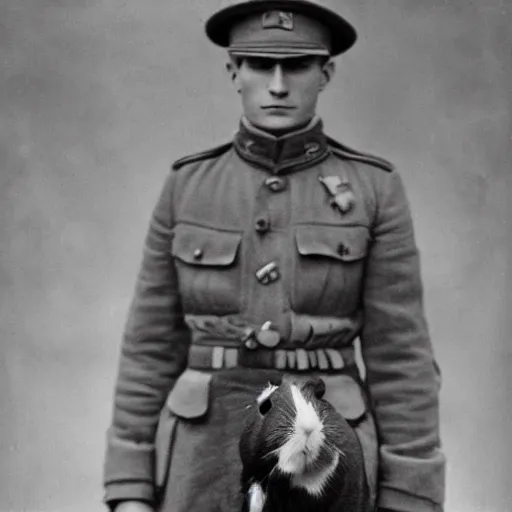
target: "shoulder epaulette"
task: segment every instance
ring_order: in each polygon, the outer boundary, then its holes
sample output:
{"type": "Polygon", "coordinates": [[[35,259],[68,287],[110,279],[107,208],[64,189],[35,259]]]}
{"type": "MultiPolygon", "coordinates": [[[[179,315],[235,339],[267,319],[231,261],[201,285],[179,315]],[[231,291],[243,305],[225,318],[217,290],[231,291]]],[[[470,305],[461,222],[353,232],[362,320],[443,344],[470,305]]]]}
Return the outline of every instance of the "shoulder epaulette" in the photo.
{"type": "Polygon", "coordinates": [[[197,153],[183,157],[173,163],[171,167],[175,171],[179,169],[183,166],[187,164],[199,161],[218,157],[229,150],[232,146],[234,142],[229,142],[219,146],[197,153]]]}
{"type": "Polygon", "coordinates": [[[370,164],[380,168],[388,172],[392,172],[395,168],[392,163],[380,157],[358,151],[347,146],[327,136],[327,141],[333,153],[343,158],[344,158],[370,164]]]}

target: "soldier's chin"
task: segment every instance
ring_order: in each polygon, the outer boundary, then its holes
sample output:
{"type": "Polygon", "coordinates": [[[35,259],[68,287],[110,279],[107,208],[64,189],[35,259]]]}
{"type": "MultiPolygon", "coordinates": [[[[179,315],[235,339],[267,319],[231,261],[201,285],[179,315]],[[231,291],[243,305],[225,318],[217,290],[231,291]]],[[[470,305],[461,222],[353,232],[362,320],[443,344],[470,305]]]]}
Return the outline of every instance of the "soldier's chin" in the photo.
{"type": "Polygon", "coordinates": [[[296,120],[289,115],[289,111],[282,110],[284,111],[278,111],[274,113],[270,113],[260,120],[259,127],[269,132],[274,133],[279,133],[292,131],[302,125],[296,120]]]}

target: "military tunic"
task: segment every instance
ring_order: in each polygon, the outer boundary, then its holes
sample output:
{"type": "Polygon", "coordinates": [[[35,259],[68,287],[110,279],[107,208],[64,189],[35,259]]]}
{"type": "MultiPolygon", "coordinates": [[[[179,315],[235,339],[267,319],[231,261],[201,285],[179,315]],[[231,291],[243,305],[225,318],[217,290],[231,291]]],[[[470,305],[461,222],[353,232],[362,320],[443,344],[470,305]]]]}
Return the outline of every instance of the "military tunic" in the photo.
{"type": "Polygon", "coordinates": [[[259,370],[325,374],[331,399],[346,417],[362,417],[356,429],[363,446],[373,499],[382,507],[417,512],[442,510],[445,460],[440,448],[438,406],[440,379],[424,315],[422,282],[409,205],[399,173],[383,161],[346,148],[324,134],[321,119],[315,118],[305,129],[277,138],[258,130],[243,118],[234,140],[218,149],[178,161],[169,173],[151,219],[140,270],[124,336],[105,466],[106,503],[133,498],[156,504],[158,484],[165,490],[161,508],[168,511],[220,510],[231,502],[237,471],[236,436],[226,426],[242,420],[231,398],[240,392],[245,401],[257,391],[240,378],[232,393],[222,393],[223,376],[237,368],[244,367],[248,383],[259,370]],[[353,344],[359,337],[365,369],[364,380],[354,373],[353,344]],[[216,497],[224,485],[231,498],[202,500],[197,495],[209,496],[206,476],[219,478],[211,494],[216,497]]]}

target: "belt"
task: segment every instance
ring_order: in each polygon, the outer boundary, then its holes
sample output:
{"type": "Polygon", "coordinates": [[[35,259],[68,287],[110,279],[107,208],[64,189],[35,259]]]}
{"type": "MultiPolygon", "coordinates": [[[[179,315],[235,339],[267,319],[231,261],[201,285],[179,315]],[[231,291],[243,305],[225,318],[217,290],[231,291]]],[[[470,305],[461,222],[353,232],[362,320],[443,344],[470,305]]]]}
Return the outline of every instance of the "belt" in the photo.
{"type": "Polygon", "coordinates": [[[283,348],[292,349],[296,346],[308,346],[316,348],[339,346],[348,347],[358,335],[362,327],[363,321],[362,312],[358,311],[351,317],[335,317],[313,316],[290,312],[281,316],[277,322],[267,321],[260,325],[253,324],[237,314],[225,316],[185,314],[185,321],[192,332],[192,344],[238,348],[241,343],[250,349],[263,348],[283,348]]]}
{"type": "Polygon", "coordinates": [[[236,348],[217,345],[202,345],[193,343],[189,348],[188,361],[188,367],[197,370],[216,370],[240,367],[270,369],[300,371],[308,371],[313,370],[328,371],[352,368],[356,366],[354,349],[351,345],[341,348],[325,348],[307,349],[303,348],[277,349],[271,349],[259,348],[255,350],[249,350],[243,347],[236,348]]]}

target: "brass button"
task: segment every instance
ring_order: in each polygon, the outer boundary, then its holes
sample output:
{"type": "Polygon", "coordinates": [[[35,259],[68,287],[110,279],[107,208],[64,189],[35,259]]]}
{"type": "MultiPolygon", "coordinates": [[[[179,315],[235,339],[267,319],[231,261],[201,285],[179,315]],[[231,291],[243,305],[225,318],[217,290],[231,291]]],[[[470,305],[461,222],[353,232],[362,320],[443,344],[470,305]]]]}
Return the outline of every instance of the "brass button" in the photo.
{"type": "Polygon", "coordinates": [[[283,178],[277,177],[270,177],[265,180],[265,185],[270,191],[275,192],[279,192],[285,189],[286,187],[286,182],[283,178]]]}
{"type": "Polygon", "coordinates": [[[198,248],[196,249],[195,249],[193,253],[193,257],[195,260],[199,260],[202,259],[203,255],[203,253],[202,249],[198,248]]]}
{"type": "Polygon", "coordinates": [[[268,220],[262,217],[256,220],[255,227],[256,231],[260,233],[264,233],[268,231],[269,229],[269,224],[268,220]]]}
{"type": "Polygon", "coordinates": [[[268,348],[274,348],[279,344],[280,340],[280,335],[278,331],[273,328],[271,322],[265,322],[257,333],[256,336],[257,341],[262,345],[268,348]]]}

